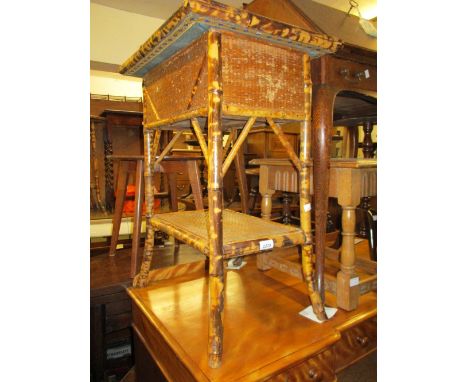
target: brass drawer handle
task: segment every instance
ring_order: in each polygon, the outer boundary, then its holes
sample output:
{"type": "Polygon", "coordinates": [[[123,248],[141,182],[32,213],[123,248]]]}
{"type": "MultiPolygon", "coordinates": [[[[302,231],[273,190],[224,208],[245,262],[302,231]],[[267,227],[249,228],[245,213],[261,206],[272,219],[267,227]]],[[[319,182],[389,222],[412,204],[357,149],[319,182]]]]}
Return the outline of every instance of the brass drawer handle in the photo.
{"type": "Polygon", "coordinates": [[[340,73],[343,77],[346,80],[351,82],[356,83],[360,82],[361,80],[370,78],[370,74],[368,69],[363,70],[356,73],[352,76],[349,69],[347,68],[342,68],[341,70],[340,68],[340,73]]]}
{"type": "Polygon", "coordinates": [[[308,375],[310,380],[315,382],[319,382],[322,381],[322,377],[320,372],[312,368],[310,370],[309,368],[308,375]]]}
{"type": "Polygon", "coordinates": [[[181,186],[177,185],[176,186],[177,190],[181,191],[185,189],[185,185],[179,185],[181,186]]]}
{"type": "Polygon", "coordinates": [[[366,336],[362,337],[358,336],[357,335],[356,340],[361,347],[363,347],[367,346],[369,342],[369,338],[366,336]]]}

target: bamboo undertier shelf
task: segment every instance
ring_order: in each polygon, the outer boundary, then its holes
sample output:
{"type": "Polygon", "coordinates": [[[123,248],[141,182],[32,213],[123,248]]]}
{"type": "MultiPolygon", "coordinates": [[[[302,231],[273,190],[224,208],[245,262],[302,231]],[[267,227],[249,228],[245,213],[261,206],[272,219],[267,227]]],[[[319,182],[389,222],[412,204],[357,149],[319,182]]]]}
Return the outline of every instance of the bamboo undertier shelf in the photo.
{"type": "MultiPolygon", "coordinates": [[[[261,251],[259,244],[272,239],[275,248],[280,248],[304,244],[305,237],[302,230],[298,227],[288,226],[226,209],[222,214],[223,226],[223,248],[224,258],[229,258],[257,253],[261,251]]],[[[208,235],[208,211],[197,210],[193,211],[176,212],[157,215],[152,218],[151,222],[154,227],[192,246],[207,255],[209,254],[208,235]]]]}

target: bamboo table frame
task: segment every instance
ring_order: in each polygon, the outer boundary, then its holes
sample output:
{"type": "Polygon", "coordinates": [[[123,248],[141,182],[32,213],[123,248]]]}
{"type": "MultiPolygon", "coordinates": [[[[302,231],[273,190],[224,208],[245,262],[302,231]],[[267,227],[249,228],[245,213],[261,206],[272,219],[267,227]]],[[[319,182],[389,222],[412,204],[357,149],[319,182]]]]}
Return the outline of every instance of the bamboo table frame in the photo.
{"type": "MultiPolygon", "coordinates": [[[[332,159],[330,163],[330,182],[329,197],[336,197],[343,210],[342,215],[342,231],[343,241],[341,249],[340,270],[337,275],[336,279],[325,279],[325,289],[337,296],[337,307],[347,310],[352,310],[357,308],[360,295],[376,289],[376,275],[359,280],[354,246],[356,215],[356,208],[360,202],[361,197],[368,197],[377,195],[377,161],[373,159],[332,159]]],[[[298,192],[298,178],[296,170],[288,159],[253,159],[248,164],[260,166],[259,191],[262,196],[262,219],[271,219],[271,198],[275,191],[298,192]]],[[[301,274],[297,269],[294,264],[275,256],[257,254],[257,262],[259,269],[264,270],[274,267],[285,270],[292,275],[301,278],[301,274]]],[[[359,264],[371,270],[371,274],[376,272],[376,263],[361,260],[359,264]]],[[[329,255],[338,261],[339,254],[328,248],[329,255]]],[[[311,175],[311,185],[314,179],[311,175]]],[[[309,190],[312,194],[313,187],[309,190]]]]}
{"type": "MultiPolygon", "coordinates": [[[[154,232],[151,213],[153,197],[152,176],[154,167],[170,152],[175,142],[184,129],[193,128],[208,166],[208,217],[207,221],[209,258],[209,318],[208,365],[214,369],[221,365],[223,337],[224,275],[223,234],[223,178],[251,129],[257,123],[267,122],[277,136],[300,173],[300,201],[301,241],[284,234],[279,243],[274,240],[274,246],[301,244],[304,277],[315,314],[322,320],[327,319],[321,298],[314,284],[312,253],[310,182],[311,160],[311,107],[312,97],[311,58],[334,52],[340,44],[337,40],[320,33],[312,33],[299,28],[212,1],[200,0],[185,0],[184,4],[121,68],[120,73],[143,77],[144,111],[144,164],[147,230],[144,254],[140,273],[134,278],[134,287],[146,286],[151,261],[154,232]],[[234,67],[248,48],[260,55],[259,75],[254,75],[251,87],[245,90],[254,92],[263,87],[267,92],[249,98],[242,90],[246,80],[223,68],[224,58],[234,67]],[[301,121],[300,138],[300,153],[299,158],[283,134],[281,122],[301,121]],[[195,58],[200,64],[198,74],[191,82],[185,105],[181,75],[174,75],[182,65],[190,69],[195,58]],[[162,151],[159,159],[154,160],[163,128],[179,131],[162,151]],[[222,129],[234,131],[240,127],[240,132],[229,154],[223,150],[222,129]],[[200,118],[207,118],[207,141],[203,135],[200,118]],[[239,91],[226,85],[226,83],[241,83],[239,91]],[[169,90],[178,93],[180,98],[170,98],[169,90]],[[284,57],[291,60],[294,70],[288,67],[284,57]],[[272,68],[273,58],[280,67],[272,68]],[[193,36],[191,43],[183,40],[193,36]],[[206,53],[197,56],[198,50],[206,53]]],[[[236,257],[252,252],[253,241],[232,247],[236,257]]],[[[184,235],[180,229],[176,232],[192,245],[199,240],[198,236],[184,235]]],[[[276,224],[252,217],[265,227],[276,224]]],[[[164,223],[157,228],[164,229],[164,223]]]]}

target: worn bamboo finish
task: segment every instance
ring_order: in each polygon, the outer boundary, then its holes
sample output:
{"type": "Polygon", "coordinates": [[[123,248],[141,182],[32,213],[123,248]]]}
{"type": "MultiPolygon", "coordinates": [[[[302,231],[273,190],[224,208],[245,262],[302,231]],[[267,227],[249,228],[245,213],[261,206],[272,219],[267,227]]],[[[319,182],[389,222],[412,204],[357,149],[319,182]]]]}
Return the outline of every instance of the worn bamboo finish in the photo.
{"type": "MultiPolygon", "coordinates": [[[[270,126],[279,139],[281,143],[284,147],[288,155],[295,166],[300,173],[301,170],[301,163],[294,150],[290,143],[285,136],[280,126],[275,123],[272,118],[268,117],[267,121],[270,126]]],[[[307,115],[311,116],[310,115],[310,111],[308,114],[305,114],[305,120],[307,120],[307,115]]],[[[310,100],[309,103],[310,105],[310,100]]]]}
{"type": "Polygon", "coordinates": [[[226,157],[229,151],[231,145],[233,141],[237,135],[237,131],[236,129],[232,129],[229,134],[225,144],[224,146],[223,157],[223,162],[226,157]]]}
{"type": "Polygon", "coordinates": [[[222,177],[224,177],[229,169],[230,166],[235,157],[238,153],[239,150],[242,146],[256,120],[256,117],[251,117],[247,122],[241,132],[238,136],[232,148],[224,162],[222,168],[222,177]]]}
{"type": "Polygon", "coordinates": [[[152,122],[144,124],[144,128],[148,129],[160,127],[162,126],[174,124],[174,123],[194,118],[201,117],[206,115],[208,109],[205,107],[201,107],[201,108],[177,115],[176,117],[167,118],[152,122]]]}
{"type": "Polygon", "coordinates": [[[191,119],[192,126],[194,130],[196,136],[205,159],[206,161],[208,158],[208,151],[207,145],[205,139],[203,135],[203,132],[200,125],[198,121],[198,119],[194,118],[191,119]]]}
{"type": "Polygon", "coordinates": [[[221,71],[221,34],[210,30],[208,34],[208,153],[208,194],[209,240],[209,305],[210,309],[209,322],[209,340],[208,347],[209,357],[208,362],[210,367],[217,368],[221,365],[221,361],[223,346],[223,319],[224,297],[224,271],[222,241],[223,229],[222,222],[223,196],[222,159],[223,153],[221,121],[221,109],[223,93],[221,71]]]}
{"type": "Polygon", "coordinates": [[[180,23],[191,14],[196,21],[207,26],[214,26],[234,30],[241,30],[247,34],[286,46],[288,41],[294,44],[296,48],[314,52],[316,56],[334,52],[343,44],[336,39],[321,33],[317,33],[275,21],[263,16],[251,13],[243,9],[234,8],[214,1],[200,0],[185,0],[183,6],[139,48],[139,50],[126,61],[119,70],[120,74],[133,75],[145,66],[151,58],[161,54],[166,46],[160,43],[164,40],[176,41],[177,37],[193,25],[193,23],[180,23]]]}
{"type": "Polygon", "coordinates": [[[304,112],[306,116],[305,120],[301,123],[300,136],[300,162],[299,166],[300,176],[300,223],[306,239],[305,243],[302,247],[302,265],[304,278],[307,286],[312,305],[313,310],[319,319],[323,320],[327,319],[323,304],[324,298],[317,292],[315,282],[313,275],[312,254],[313,250],[312,241],[311,216],[310,179],[311,145],[311,108],[312,84],[310,70],[310,57],[304,54],[303,59],[304,99],[304,112]]]}
{"type": "Polygon", "coordinates": [[[146,209],[145,213],[146,221],[146,235],[145,244],[140,273],[134,278],[133,285],[137,287],[143,287],[147,285],[147,279],[151,263],[154,244],[154,228],[150,222],[152,216],[154,201],[153,176],[153,157],[150,155],[152,151],[152,143],[154,139],[154,131],[150,130],[144,130],[144,158],[145,156],[144,167],[145,193],[146,209]]]}
{"type": "Polygon", "coordinates": [[[182,135],[183,131],[178,131],[173,137],[171,140],[163,150],[159,156],[154,163],[154,167],[155,167],[161,163],[161,162],[164,158],[172,149],[175,144],[180,137],[182,135]]]}
{"type": "MultiPolygon", "coordinates": [[[[149,103],[151,110],[153,113],[155,118],[158,120],[160,119],[159,113],[158,113],[154,104],[146,88],[144,86],[143,91],[143,92],[145,100],[146,101],[149,103]]],[[[147,116],[144,117],[147,118],[147,116]]]]}
{"type": "MultiPolygon", "coordinates": [[[[275,248],[289,247],[304,244],[304,234],[300,228],[263,220],[246,214],[224,209],[222,214],[223,226],[223,259],[259,253],[260,241],[271,240],[275,248]]],[[[209,224],[209,212],[198,210],[159,214],[150,221],[155,227],[194,247],[206,255],[210,254],[209,242],[210,238],[206,229],[209,224]]]]}
{"type": "MultiPolygon", "coordinates": [[[[150,154],[153,162],[154,161],[156,160],[157,152],[159,148],[159,145],[161,137],[161,130],[156,130],[154,133],[154,137],[150,152],[150,154]]],[[[156,169],[156,167],[154,164],[153,166],[153,171],[157,170],[156,169]]]]}

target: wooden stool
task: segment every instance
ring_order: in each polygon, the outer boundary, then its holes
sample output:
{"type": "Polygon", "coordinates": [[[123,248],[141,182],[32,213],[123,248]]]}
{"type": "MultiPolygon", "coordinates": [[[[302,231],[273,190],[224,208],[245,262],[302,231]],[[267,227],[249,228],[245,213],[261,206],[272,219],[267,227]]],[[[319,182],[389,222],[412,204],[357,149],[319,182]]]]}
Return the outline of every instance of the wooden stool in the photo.
{"type": "MultiPolygon", "coordinates": [[[[121,224],[124,202],[130,173],[135,173],[135,195],[134,222],[132,236],[132,246],[130,275],[132,278],[136,275],[139,256],[140,252],[139,243],[142,219],[143,189],[143,172],[144,156],[140,155],[115,155],[109,157],[118,162],[115,208],[113,218],[113,225],[109,256],[115,256],[116,248],[121,224]]],[[[155,196],[169,196],[170,200],[171,211],[175,212],[178,210],[176,180],[177,173],[182,173],[185,169],[188,173],[195,204],[197,210],[203,210],[202,191],[200,181],[200,174],[197,161],[203,159],[202,157],[165,157],[156,167],[155,172],[158,172],[167,174],[169,186],[169,194],[162,193],[155,196]]]]}

